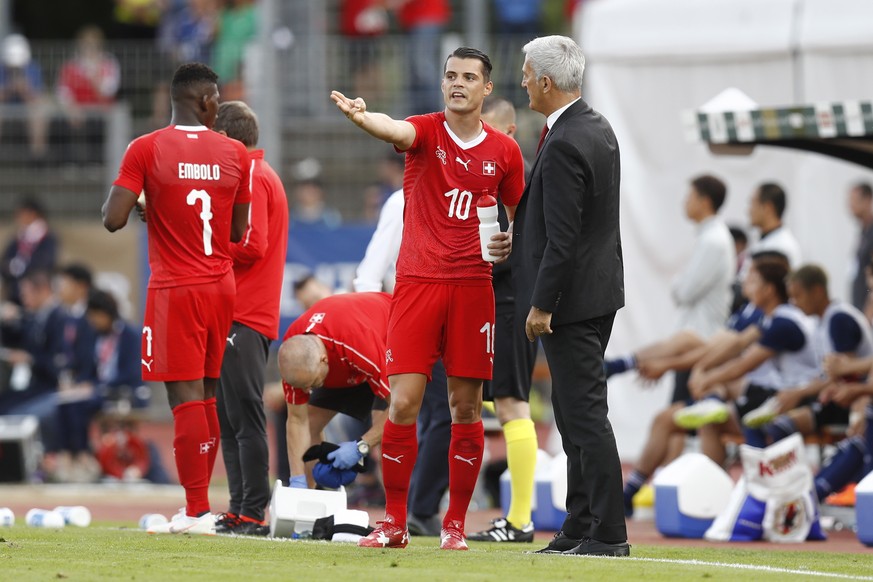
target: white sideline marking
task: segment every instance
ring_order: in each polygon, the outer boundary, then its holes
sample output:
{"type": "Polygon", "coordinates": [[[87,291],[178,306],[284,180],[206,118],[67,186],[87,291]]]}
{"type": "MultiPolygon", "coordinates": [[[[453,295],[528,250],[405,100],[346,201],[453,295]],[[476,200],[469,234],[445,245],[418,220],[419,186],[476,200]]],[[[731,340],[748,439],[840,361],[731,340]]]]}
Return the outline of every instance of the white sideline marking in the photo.
{"type": "Polygon", "coordinates": [[[597,559],[613,559],[623,561],[633,561],[698,566],[706,566],[730,569],[758,571],[772,573],[801,575],[802,576],[833,578],[849,580],[873,581],[873,576],[866,576],[835,573],[801,569],[791,569],[760,565],[719,562],[711,562],[699,560],[670,559],[664,558],[629,557],[589,556],[575,556],[577,557],[597,559]]]}

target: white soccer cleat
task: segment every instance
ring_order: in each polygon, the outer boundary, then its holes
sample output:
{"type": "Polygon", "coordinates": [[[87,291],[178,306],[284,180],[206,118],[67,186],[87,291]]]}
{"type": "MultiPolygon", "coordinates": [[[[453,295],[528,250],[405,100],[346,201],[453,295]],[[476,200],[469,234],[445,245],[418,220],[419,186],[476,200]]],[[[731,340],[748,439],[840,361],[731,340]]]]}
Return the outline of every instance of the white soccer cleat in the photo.
{"type": "Polygon", "coordinates": [[[742,424],[749,428],[757,429],[773,421],[776,417],[778,413],[779,405],[776,398],[770,398],[757,408],[749,412],[742,417],[742,424]]]}
{"type": "Polygon", "coordinates": [[[718,424],[727,421],[729,417],[729,408],[725,403],[715,399],[708,398],[679,410],[674,413],[674,420],[677,426],[686,429],[696,429],[709,424],[718,424]]]}
{"type": "Polygon", "coordinates": [[[181,534],[204,535],[216,535],[215,524],[215,517],[211,512],[199,517],[193,517],[185,515],[179,517],[178,514],[168,523],[156,525],[146,530],[150,534],[181,534]]]}

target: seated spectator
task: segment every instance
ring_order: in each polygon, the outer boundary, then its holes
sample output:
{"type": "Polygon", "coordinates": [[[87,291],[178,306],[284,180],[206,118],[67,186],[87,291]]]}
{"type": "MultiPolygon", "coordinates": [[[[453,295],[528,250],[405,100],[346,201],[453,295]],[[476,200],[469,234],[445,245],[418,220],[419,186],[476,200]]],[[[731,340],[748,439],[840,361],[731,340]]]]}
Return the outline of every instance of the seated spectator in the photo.
{"type": "MultiPolygon", "coordinates": [[[[818,322],[815,337],[818,353],[824,356],[858,357],[863,358],[873,356],[873,334],[864,315],[850,304],[830,299],[827,288],[827,276],[823,269],[814,265],[805,265],[790,275],[789,282],[789,293],[793,302],[809,316],[815,317],[818,322]]],[[[841,376],[818,378],[805,386],[779,392],[769,401],[742,419],[744,424],[753,428],[764,426],[770,441],[775,442],[796,432],[806,435],[812,434],[826,425],[847,425],[849,421],[849,409],[834,402],[822,403],[817,401],[818,395],[832,383],[854,379],[841,376]]],[[[827,367],[823,361],[823,369],[827,372],[827,367]]]]}
{"type": "Polygon", "coordinates": [[[333,294],[329,286],[317,279],[314,275],[310,274],[296,281],[293,286],[293,294],[295,299],[303,311],[307,310],[312,307],[315,303],[333,294]]]}
{"type": "MultiPolygon", "coordinates": [[[[48,105],[44,92],[41,66],[37,62],[32,60],[29,42],[23,35],[11,34],[4,39],[2,49],[2,63],[0,63],[0,105],[22,105],[27,123],[19,124],[14,121],[20,118],[0,108],[0,134],[15,127],[26,125],[30,157],[30,161],[41,162],[45,160],[48,153],[48,105]]],[[[18,140],[13,136],[9,145],[16,147],[8,153],[20,150],[23,140],[18,140]]],[[[13,157],[6,155],[7,161],[13,157]]]]}
{"type": "Polygon", "coordinates": [[[4,350],[4,358],[12,365],[28,365],[30,370],[29,379],[24,386],[12,386],[0,395],[0,415],[35,415],[39,420],[43,443],[48,451],[56,449],[56,433],[59,375],[64,356],[63,334],[66,316],[53,294],[50,274],[44,271],[33,271],[24,276],[20,285],[24,313],[17,325],[21,348],[4,350]]]}
{"type": "Polygon", "coordinates": [[[57,98],[65,117],[65,122],[61,131],[65,150],[63,157],[64,161],[87,162],[100,162],[103,158],[103,144],[105,133],[105,123],[102,116],[93,114],[114,103],[120,84],[120,67],[116,58],[104,50],[102,32],[97,26],[89,25],[81,29],[76,37],[76,51],[74,57],[62,64],[57,83],[57,98]]]}
{"type": "Polygon", "coordinates": [[[258,29],[258,10],[254,0],[226,0],[219,14],[219,21],[213,48],[212,68],[218,76],[221,87],[222,99],[227,100],[245,100],[242,69],[246,46],[255,39],[258,29]]]}
{"type": "Polygon", "coordinates": [[[111,294],[96,289],[89,295],[87,318],[98,334],[96,350],[97,362],[97,384],[94,397],[98,403],[101,435],[97,447],[96,455],[104,476],[125,481],[145,480],[154,483],[168,484],[170,480],[163,466],[157,446],[140,435],[138,428],[140,413],[149,405],[151,391],[141,378],[141,332],[120,318],[116,301],[111,294]]]}
{"type": "Polygon", "coordinates": [[[163,6],[163,0],[114,0],[115,7],[113,13],[113,27],[112,32],[114,38],[127,40],[140,39],[154,39],[163,6]]]}
{"type": "Polygon", "coordinates": [[[0,260],[0,274],[3,284],[3,300],[19,305],[21,304],[19,281],[26,275],[34,271],[50,272],[55,268],[58,250],[58,240],[47,223],[45,209],[41,203],[34,199],[24,199],[19,204],[15,214],[16,233],[7,245],[0,260]]]}
{"type": "Polygon", "coordinates": [[[93,383],[95,376],[95,349],[96,335],[86,316],[88,298],[92,288],[92,275],[88,267],[81,264],[72,263],[62,268],[56,277],[57,295],[66,316],[64,330],[65,360],[63,364],[64,371],[72,384],[93,383]]]}
{"type": "Polygon", "coordinates": [[[342,218],[338,210],[327,206],[324,189],[321,183],[315,180],[304,180],[296,183],[293,189],[292,199],[291,227],[298,226],[315,226],[332,229],[341,225],[342,218]]]}

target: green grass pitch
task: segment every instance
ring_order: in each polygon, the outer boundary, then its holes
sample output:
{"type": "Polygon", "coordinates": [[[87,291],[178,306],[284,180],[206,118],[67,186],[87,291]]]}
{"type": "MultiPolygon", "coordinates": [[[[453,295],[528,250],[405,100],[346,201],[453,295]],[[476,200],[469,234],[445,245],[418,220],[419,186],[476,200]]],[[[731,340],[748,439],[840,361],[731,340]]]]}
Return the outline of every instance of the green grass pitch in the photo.
{"type": "Polygon", "coordinates": [[[631,559],[533,555],[525,552],[539,548],[541,544],[505,545],[494,543],[472,543],[470,552],[440,552],[437,538],[414,538],[406,550],[367,550],[348,544],[307,541],[271,540],[224,536],[151,536],[128,525],[99,523],[87,528],[51,530],[24,527],[0,528],[0,580],[14,582],[34,580],[102,580],[213,581],[230,580],[246,582],[313,580],[329,582],[358,582],[382,580],[424,582],[435,581],[472,581],[633,580],[681,582],[687,580],[792,580],[873,580],[873,552],[860,546],[857,553],[835,553],[733,549],[724,547],[692,548],[678,546],[633,546],[631,559]]]}

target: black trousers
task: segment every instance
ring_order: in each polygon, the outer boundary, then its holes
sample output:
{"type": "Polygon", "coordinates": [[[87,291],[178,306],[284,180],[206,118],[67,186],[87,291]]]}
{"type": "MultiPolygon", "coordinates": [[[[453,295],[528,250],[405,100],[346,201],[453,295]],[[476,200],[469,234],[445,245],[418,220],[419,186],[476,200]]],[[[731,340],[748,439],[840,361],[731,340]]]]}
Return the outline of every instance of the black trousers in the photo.
{"type": "Polygon", "coordinates": [[[226,468],[230,495],[229,512],[262,521],[270,497],[269,460],[266,426],[266,416],[263,403],[263,390],[270,339],[239,322],[233,322],[227,341],[217,393],[217,407],[221,433],[221,445],[223,458],[226,468]]]}
{"type": "Polygon", "coordinates": [[[613,431],[608,418],[607,388],[603,365],[603,357],[611,332],[615,314],[608,315],[584,321],[555,326],[551,335],[545,335],[541,338],[552,376],[552,403],[564,450],[568,458],[567,516],[562,528],[566,536],[578,539],[587,536],[599,541],[613,543],[626,541],[627,537],[623,505],[621,468],[613,431]]]}
{"type": "Polygon", "coordinates": [[[446,372],[441,359],[433,366],[431,382],[427,385],[417,422],[419,449],[411,480],[408,502],[409,513],[422,517],[430,517],[439,513],[440,503],[449,483],[448,462],[448,452],[451,439],[451,430],[452,420],[448,401],[446,372]]]}

